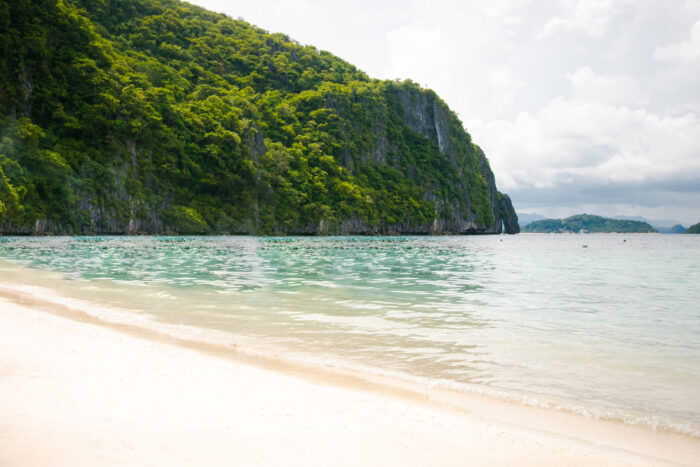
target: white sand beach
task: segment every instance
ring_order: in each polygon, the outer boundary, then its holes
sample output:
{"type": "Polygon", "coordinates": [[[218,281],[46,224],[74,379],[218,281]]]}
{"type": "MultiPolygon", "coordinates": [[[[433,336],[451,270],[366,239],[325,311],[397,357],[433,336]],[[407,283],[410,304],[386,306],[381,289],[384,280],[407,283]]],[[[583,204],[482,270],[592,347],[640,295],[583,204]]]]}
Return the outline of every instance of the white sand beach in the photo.
{"type": "Polygon", "coordinates": [[[137,337],[115,328],[84,322],[0,297],[0,466],[9,466],[186,465],[385,465],[596,465],[700,465],[700,443],[696,439],[570,416],[568,429],[561,431],[561,424],[545,422],[527,413],[490,406],[486,399],[476,404],[484,410],[466,410],[377,387],[347,384],[322,377],[288,373],[162,341],[137,337]]]}

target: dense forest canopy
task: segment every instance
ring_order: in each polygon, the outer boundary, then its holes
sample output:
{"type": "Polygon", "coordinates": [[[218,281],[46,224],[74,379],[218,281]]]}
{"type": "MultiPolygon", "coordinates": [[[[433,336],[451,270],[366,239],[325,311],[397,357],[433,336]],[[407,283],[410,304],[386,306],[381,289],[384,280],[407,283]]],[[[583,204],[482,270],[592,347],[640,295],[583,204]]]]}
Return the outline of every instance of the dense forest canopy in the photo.
{"type": "Polygon", "coordinates": [[[174,232],[185,233],[425,233],[438,232],[475,233],[518,232],[517,219],[508,197],[498,192],[487,159],[446,104],[433,92],[410,82],[372,80],[359,69],[327,52],[295,42],[283,34],[271,34],[247,23],[175,0],[0,0],[0,231],[8,233],[174,232]]]}
{"type": "Polygon", "coordinates": [[[591,233],[652,233],[658,231],[646,222],[631,220],[621,220],[586,214],[581,214],[562,219],[544,219],[533,222],[524,227],[524,232],[543,233],[582,233],[586,232],[591,233]]]}

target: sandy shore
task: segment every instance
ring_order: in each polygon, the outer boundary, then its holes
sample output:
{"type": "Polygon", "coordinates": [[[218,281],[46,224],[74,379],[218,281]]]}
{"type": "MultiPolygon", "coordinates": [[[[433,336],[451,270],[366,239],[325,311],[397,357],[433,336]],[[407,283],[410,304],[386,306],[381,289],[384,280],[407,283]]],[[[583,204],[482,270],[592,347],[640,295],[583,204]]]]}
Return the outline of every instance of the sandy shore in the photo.
{"type": "Polygon", "coordinates": [[[154,465],[385,465],[664,465],[700,463],[700,441],[662,434],[648,433],[647,438],[625,439],[596,429],[563,431],[492,415],[490,411],[470,411],[374,389],[369,390],[281,372],[163,342],[139,338],[111,328],[51,314],[0,297],[0,466],[154,465]],[[581,436],[594,430],[595,436],[581,436]]]}

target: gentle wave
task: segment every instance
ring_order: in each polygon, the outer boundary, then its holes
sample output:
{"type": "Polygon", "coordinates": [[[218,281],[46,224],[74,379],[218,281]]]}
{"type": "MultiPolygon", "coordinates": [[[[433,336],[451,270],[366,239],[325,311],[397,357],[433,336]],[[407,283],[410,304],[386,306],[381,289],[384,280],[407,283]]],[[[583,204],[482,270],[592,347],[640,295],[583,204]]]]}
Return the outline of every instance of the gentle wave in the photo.
{"type": "Polygon", "coordinates": [[[294,364],[310,369],[350,376],[389,387],[426,394],[436,389],[469,396],[484,397],[532,408],[557,411],[587,418],[615,422],[652,430],[665,431],[700,439],[700,425],[659,416],[637,414],[617,409],[592,406],[519,392],[496,389],[480,385],[468,384],[447,379],[429,378],[352,362],[291,351],[271,345],[264,346],[252,338],[227,332],[187,325],[166,323],[132,311],[97,304],[63,295],[50,288],[34,285],[0,284],[0,295],[24,303],[39,304],[58,312],[78,313],[109,325],[127,326],[151,332],[159,336],[196,344],[203,344],[249,357],[286,364],[294,364]]]}

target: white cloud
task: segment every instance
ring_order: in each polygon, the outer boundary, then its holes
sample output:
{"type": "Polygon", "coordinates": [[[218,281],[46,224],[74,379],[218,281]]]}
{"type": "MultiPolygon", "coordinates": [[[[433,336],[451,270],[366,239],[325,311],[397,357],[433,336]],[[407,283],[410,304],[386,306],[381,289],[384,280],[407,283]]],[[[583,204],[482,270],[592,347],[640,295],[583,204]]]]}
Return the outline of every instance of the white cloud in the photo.
{"type": "Polygon", "coordinates": [[[671,63],[678,63],[682,64],[694,62],[700,60],[700,19],[692,26],[690,40],[656,48],[653,53],[653,57],[658,60],[671,63]]]}
{"type": "Polygon", "coordinates": [[[637,84],[632,78],[625,76],[604,76],[596,74],[590,67],[582,67],[571,73],[566,74],[567,79],[571,82],[576,97],[581,100],[594,102],[607,103],[630,104],[643,104],[643,92],[637,84]]]}
{"type": "Polygon", "coordinates": [[[660,210],[678,211],[680,220],[700,220],[700,179],[696,146],[700,138],[700,93],[696,90],[700,74],[700,0],[488,0],[359,0],[355,2],[271,0],[192,0],[201,5],[245,19],[268,30],[284,32],[296,40],[328,50],[380,79],[408,78],[434,89],[462,118],[475,141],[487,152],[500,189],[511,194],[517,209],[538,209],[545,214],[564,210],[606,213],[651,215],[660,210]]]}
{"type": "Polygon", "coordinates": [[[700,158],[697,151],[697,143],[700,139],[700,119],[691,113],[680,117],[663,117],[643,110],[575,99],[556,99],[547,106],[534,113],[521,113],[514,120],[490,121],[475,131],[486,146],[500,155],[492,164],[502,189],[516,195],[523,195],[524,206],[544,206],[548,198],[554,197],[559,205],[572,208],[595,204],[618,205],[660,204],[671,193],[676,193],[679,198],[689,192],[697,196],[700,185],[700,158]],[[644,197],[640,197],[640,191],[648,191],[644,197]]]}
{"type": "Polygon", "coordinates": [[[387,48],[390,59],[387,64],[385,75],[395,78],[410,77],[423,85],[430,82],[443,84],[450,79],[448,64],[450,60],[449,49],[445,43],[445,39],[442,29],[438,27],[432,28],[426,28],[413,26],[399,28],[387,33],[387,48]]]}
{"type": "Polygon", "coordinates": [[[490,86],[497,91],[513,91],[523,86],[523,82],[517,77],[513,70],[505,68],[499,68],[491,72],[488,81],[490,86]]]}
{"type": "Polygon", "coordinates": [[[515,101],[517,92],[524,86],[523,81],[517,76],[513,70],[505,68],[499,68],[492,71],[488,76],[487,83],[491,90],[490,96],[492,101],[497,103],[501,106],[511,106],[515,101]]]}
{"type": "Polygon", "coordinates": [[[564,16],[557,16],[552,18],[546,23],[542,32],[539,38],[546,38],[561,32],[576,32],[596,38],[603,37],[607,32],[611,20],[616,14],[620,12],[626,1],[616,0],[570,0],[564,2],[564,9],[569,13],[564,16]]]}

